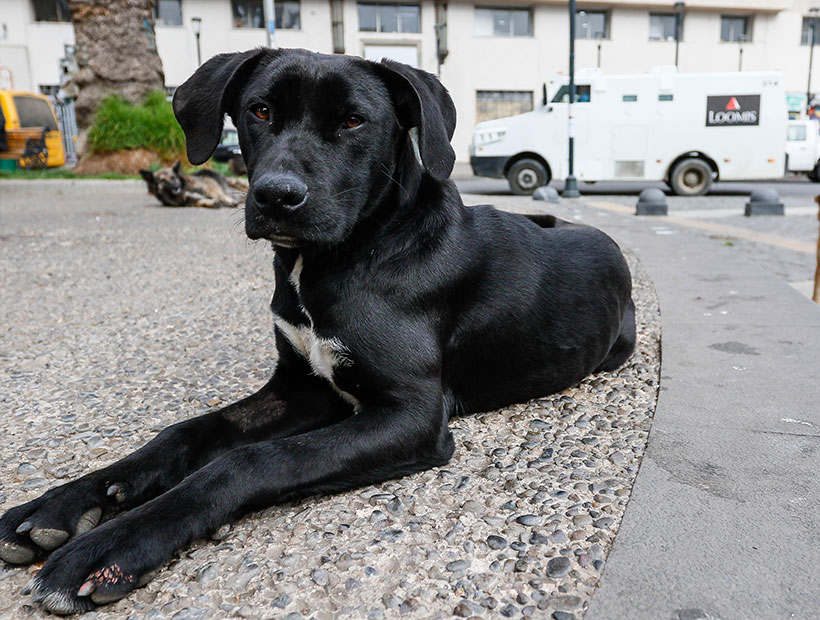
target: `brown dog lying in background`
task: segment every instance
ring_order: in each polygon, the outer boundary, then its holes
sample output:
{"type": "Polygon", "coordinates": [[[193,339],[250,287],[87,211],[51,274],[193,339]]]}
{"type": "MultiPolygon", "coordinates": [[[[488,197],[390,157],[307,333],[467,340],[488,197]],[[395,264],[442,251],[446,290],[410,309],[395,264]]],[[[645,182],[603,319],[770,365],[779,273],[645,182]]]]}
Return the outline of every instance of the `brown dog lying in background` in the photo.
{"type": "Polygon", "coordinates": [[[149,193],[157,197],[163,205],[175,207],[193,206],[210,208],[229,207],[236,207],[244,202],[248,189],[248,181],[240,178],[231,178],[206,169],[199,170],[190,175],[180,172],[180,161],[172,166],[163,168],[155,172],[140,170],[141,175],[147,183],[149,193]]]}

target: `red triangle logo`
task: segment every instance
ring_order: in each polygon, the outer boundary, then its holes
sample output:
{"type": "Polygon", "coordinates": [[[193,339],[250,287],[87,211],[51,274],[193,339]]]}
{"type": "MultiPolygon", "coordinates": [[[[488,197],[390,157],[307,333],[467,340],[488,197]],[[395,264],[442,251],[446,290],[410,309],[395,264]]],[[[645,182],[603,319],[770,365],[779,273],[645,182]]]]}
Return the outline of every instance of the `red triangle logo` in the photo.
{"type": "Polygon", "coordinates": [[[725,110],[737,110],[741,109],[741,107],[736,97],[733,96],[726,105],[725,110]]]}

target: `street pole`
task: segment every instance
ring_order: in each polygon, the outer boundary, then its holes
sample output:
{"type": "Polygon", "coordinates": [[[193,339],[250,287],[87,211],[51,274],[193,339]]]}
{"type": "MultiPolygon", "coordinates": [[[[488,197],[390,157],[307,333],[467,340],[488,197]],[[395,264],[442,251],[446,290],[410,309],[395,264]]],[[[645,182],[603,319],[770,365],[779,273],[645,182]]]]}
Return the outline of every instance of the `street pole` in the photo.
{"type": "Polygon", "coordinates": [[[263,0],[263,10],[266,27],[266,35],[267,47],[271,48],[275,47],[275,7],[274,0],[263,0]]]}
{"type": "Polygon", "coordinates": [[[681,40],[682,32],[682,22],[683,22],[685,6],[684,2],[676,2],[674,6],[676,10],[675,17],[675,66],[678,67],[679,61],[679,44],[681,40]]]}
{"type": "Polygon", "coordinates": [[[201,25],[202,19],[199,17],[192,17],[191,19],[192,29],[195,36],[196,43],[197,57],[197,66],[201,66],[201,50],[200,43],[201,25]]]}
{"type": "Polygon", "coordinates": [[[746,39],[745,35],[740,35],[738,39],[739,45],[739,57],[738,72],[742,72],[743,49],[743,44],[746,39]]]}
{"type": "Polygon", "coordinates": [[[598,31],[596,32],[597,46],[597,68],[601,69],[602,40],[605,33],[598,31]]]}
{"type": "Polygon", "coordinates": [[[806,103],[807,111],[811,106],[811,84],[812,74],[813,54],[813,50],[815,43],[815,36],[817,25],[817,16],[820,9],[816,7],[808,9],[812,15],[812,19],[810,23],[809,32],[809,37],[808,41],[810,49],[807,89],[807,96],[806,103]]]}
{"type": "Polygon", "coordinates": [[[575,0],[569,0],[570,26],[569,73],[569,92],[568,115],[568,175],[565,181],[565,186],[562,195],[568,198],[580,197],[574,173],[574,146],[575,120],[573,114],[573,105],[575,101],[574,58],[575,36],[576,6],[575,0]]]}

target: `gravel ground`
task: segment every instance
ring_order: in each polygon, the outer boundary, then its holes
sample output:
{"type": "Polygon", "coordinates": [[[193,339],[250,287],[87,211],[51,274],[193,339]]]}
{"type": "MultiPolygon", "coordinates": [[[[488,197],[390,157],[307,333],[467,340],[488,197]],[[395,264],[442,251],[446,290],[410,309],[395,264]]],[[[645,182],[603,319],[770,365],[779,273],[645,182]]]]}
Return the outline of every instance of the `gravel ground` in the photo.
{"type": "MultiPolygon", "coordinates": [[[[647,438],[658,390],[660,323],[654,288],[631,256],[639,325],[639,348],[628,364],[617,373],[601,373],[562,393],[496,412],[453,420],[456,454],[449,466],[352,492],[273,508],[252,515],[185,550],[145,588],[84,618],[197,620],[224,617],[308,619],[495,617],[581,619],[592,595],[622,517],[647,438]]],[[[237,399],[259,388],[274,368],[273,323],[267,307],[273,284],[269,247],[244,241],[240,212],[157,208],[138,183],[0,184],[2,215],[0,254],[4,317],[0,357],[5,438],[0,447],[0,507],[5,509],[38,496],[48,488],[119,459],[169,424],[237,399]]],[[[1,567],[0,572],[0,618],[45,617],[19,594],[31,571],[1,567]]]]}

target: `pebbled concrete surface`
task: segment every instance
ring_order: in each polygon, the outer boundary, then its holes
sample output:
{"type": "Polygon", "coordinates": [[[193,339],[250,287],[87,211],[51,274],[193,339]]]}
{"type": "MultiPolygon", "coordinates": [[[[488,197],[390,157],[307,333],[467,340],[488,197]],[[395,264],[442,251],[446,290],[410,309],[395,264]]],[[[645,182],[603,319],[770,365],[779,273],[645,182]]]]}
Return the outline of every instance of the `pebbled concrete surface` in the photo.
{"type": "MultiPolygon", "coordinates": [[[[749,241],[745,252],[705,231],[680,224],[675,218],[640,218],[594,207],[592,198],[550,205],[506,199],[510,208],[544,209],[565,218],[589,222],[603,228],[640,257],[655,282],[662,313],[663,353],[661,388],[649,442],[633,494],[596,593],[585,616],[586,620],[676,620],[815,619],[820,608],[820,582],[817,577],[820,486],[817,476],[820,437],[820,308],[791,288],[754,250],[765,247],[775,261],[789,261],[788,249],[749,241]]],[[[808,232],[799,226],[790,234],[788,219],[751,218],[756,231],[778,222],[784,238],[800,242],[807,236],[816,242],[816,219],[808,232]]],[[[699,208],[708,209],[714,199],[704,198],[699,208]]],[[[805,252],[804,259],[813,268],[814,256],[805,252]]]]}
{"type": "MultiPolygon", "coordinates": [[[[495,617],[580,618],[589,604],[624,513],[649,430],[659,384],[659,315],[654,289],[644,270],[631,254],[641,335],[638,352],[621,372],[598,375],[561,394],[491,413],[452,421],[458,451],[449,466],[350,493],[262,511],[185,550],[152,583],[116,604],[85,615],[99,619],[304,618],[404,618],[495,617]]],[[[272,322],[267,306],[273,286],[269,247],[244,241],[240,212],[158,208],[139,183],[0,183],[0,276],[3,282],[4,336],[0,349],[5,440],[0,447],[0,506],[5,509],[130,452],[170,423],[242,397],[260,386],[273,369],[272,322]]],[[[18,594],[31,571],[4,567],[0,569],[0,618],[45,617],[18,594]]]]}

